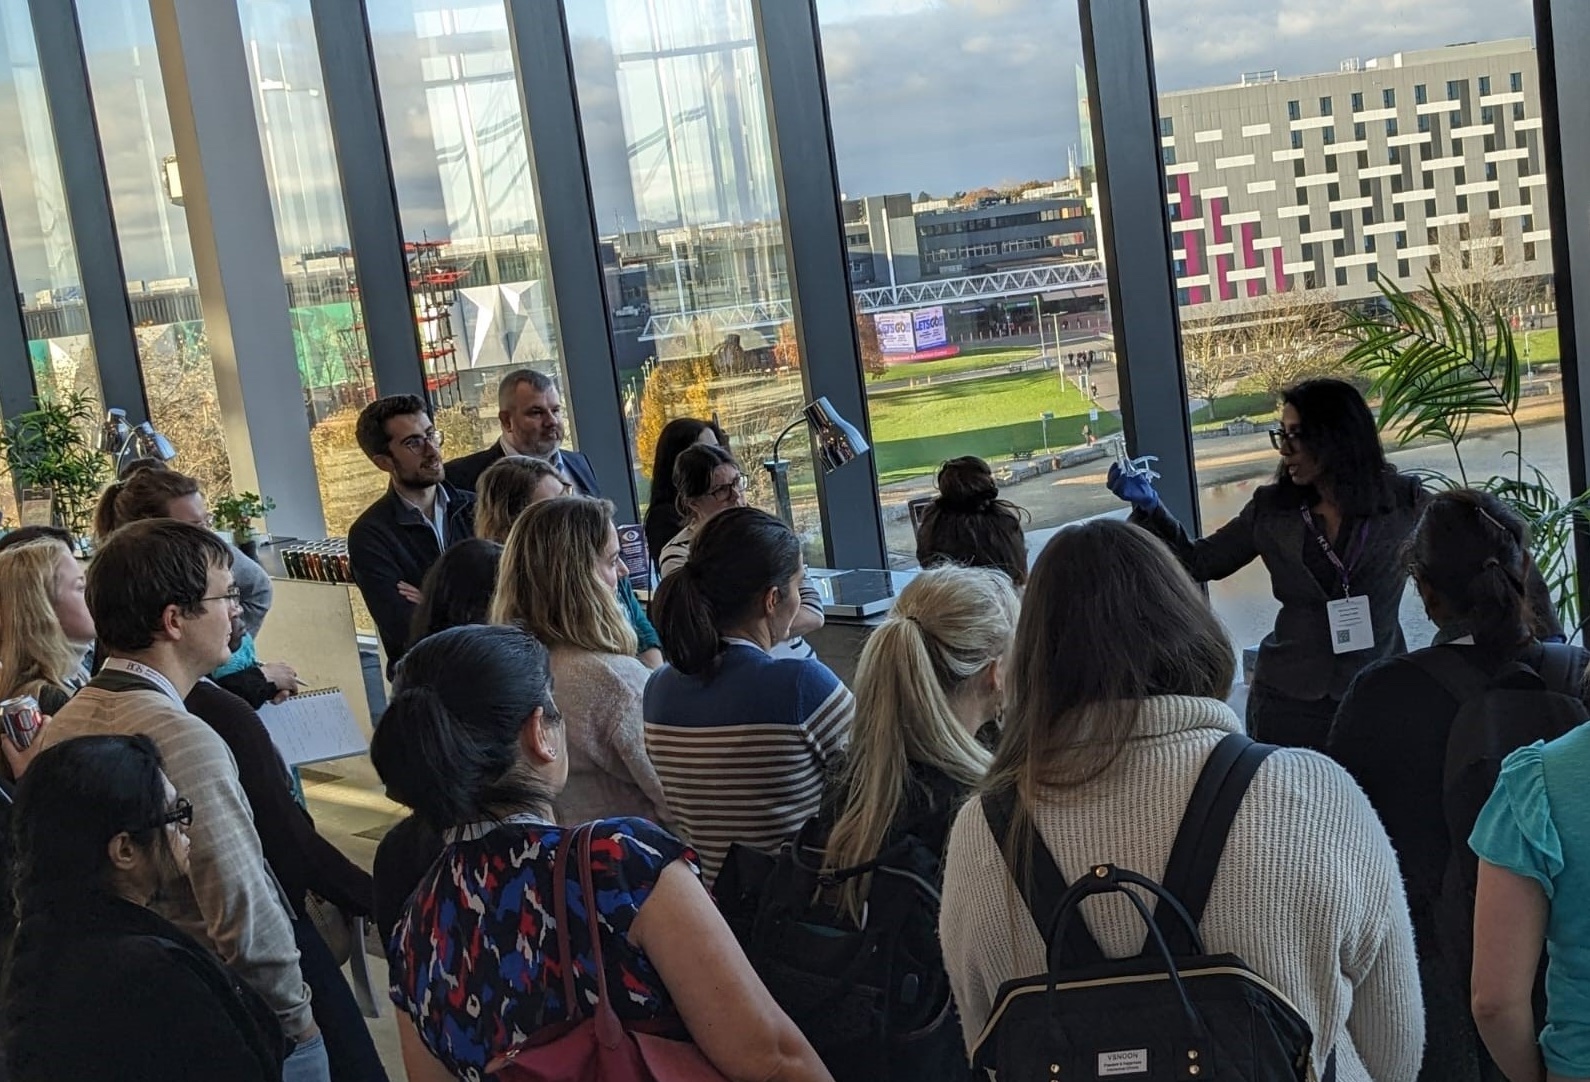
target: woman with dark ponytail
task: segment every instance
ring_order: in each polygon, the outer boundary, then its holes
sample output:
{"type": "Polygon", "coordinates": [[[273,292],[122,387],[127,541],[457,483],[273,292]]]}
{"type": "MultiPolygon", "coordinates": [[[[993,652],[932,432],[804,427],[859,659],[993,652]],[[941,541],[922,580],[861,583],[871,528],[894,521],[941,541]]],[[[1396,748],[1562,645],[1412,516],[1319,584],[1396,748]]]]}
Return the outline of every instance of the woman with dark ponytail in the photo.
{"type": "Polygon", "coordinates": [[[429,636],[406,655],[388,708],[372,742],[372,758],[390,794],[440,834],[441,849],[407,897],[387,950],[407,1076],[413,1082],[492,1075],[512,1059],[532,1075],[546,1030],[595,1013],[599,956],[612,993],[606,1000],[621,1020],[695,1042],[709,1061],[728,1078],[822,1082],[829,1077],[804,1039],[763,988],[702,887],[695,852],[652,822],[628,817],[591,823],[589,852],[590,894],[581,885],[582,860],[567,843],[574,832],[552,821],[553,803],[568,778],[567,741],[553,698],[547,649],[514,626],[466,626],[429,636]],[[563,864],[569,913],[596,916],[555,928],[555,873],[563,864]],[[576,1002],[567,1002],[564,976],[572,972],[576,1002]],[[571,957],[560,956],[564,933],[571,957]]]}
{"type": "Polygon", "coordinates": [[[973,567],[991,567],[1005,572],[1019,589],[1026,583],[1029,559],[1022,524],[1030,517],[1025,510],[1002,498],[988,462],[974,456],[966,456],[943,462],[937,477],[938,495],[927,508],[916,534],[918,563],[925,569],[947,563],[973,567]]]}
{"type": "Polygon", "coordinates": [[[1372,663],[1358,674],[1339,707],[1326,749],[1355,777],[1380,815],[1400,859],[1418,948],[1429,1038],[1421,1079],[1463,1082],[1498,1077],[1480,1042],[1469,1011],[1466,934],[1473,910],[1453,914],[1452,884],[1444,884],[1454,846],[1465,846],[1468,835],[1449,837],[1444,785],[1448,737],[1460,709],[1488,689],[1494,676],[1517,662],[1541,674],[1549,689],[1584,699],[1583,679],[1590,655],[1577,647],[1539,642],[1531,629],[1539,625],[1539,614],[1532,611],[1530,583],[1539,578],[1529,551],[1527,526],[1519,516],[1490,493],[1462,489],[1430,497],[1404,549],[1406,565],[1438,630],[1433,647],[1372,663]]]}
{"type": "Polygon", "coordinates": [[[738,506],[713,516],[693,538],[685,566],[664,578],[652,602],[668,665],[653,675],[644,697],[646,744],[675,823],[698,850],[708,882],[714,879],[731,842],[773,851],[818,810],[826,775],[847,743],[854,710],[853,695],[819,659],[774,657],[772,647],[788,639],[790,626],[800,613],[804,567],[799,540],[784,523],[760,510],[738,506]]]}

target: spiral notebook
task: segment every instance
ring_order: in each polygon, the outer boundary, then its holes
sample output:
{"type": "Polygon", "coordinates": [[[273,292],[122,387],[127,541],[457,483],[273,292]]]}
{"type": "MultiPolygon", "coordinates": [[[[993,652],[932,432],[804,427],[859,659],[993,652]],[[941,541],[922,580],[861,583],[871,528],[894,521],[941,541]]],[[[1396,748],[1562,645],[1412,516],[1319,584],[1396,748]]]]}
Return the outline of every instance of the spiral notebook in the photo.
{"type": "Polygon", "coordinates": [[[280,704],[265,704],[258,713],[273,742],[288,765],[295,766],[368,754],[368,741],[343,692],[338,687],[294,695],[280,704]]]}

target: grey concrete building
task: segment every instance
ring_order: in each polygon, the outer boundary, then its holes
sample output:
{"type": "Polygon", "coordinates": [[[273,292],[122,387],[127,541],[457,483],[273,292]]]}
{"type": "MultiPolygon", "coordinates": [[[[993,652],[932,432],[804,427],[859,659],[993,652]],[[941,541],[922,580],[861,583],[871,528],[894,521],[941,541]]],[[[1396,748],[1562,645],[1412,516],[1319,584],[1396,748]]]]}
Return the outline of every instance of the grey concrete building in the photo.
{"type": "Polygon", "coordinates": [[[1339,72],[1288,78],[1271,71],[1246,74],[1239,85],[1161,94],[1160,127],[1181,303],[1217,314],[1252,298],[1288,290],[1320,291],[1342,301],[1372,295],[1382,274],[1401,282],[1423,282],[1426,273],[1523,278],[1545,276],[1551,269],[1536,58],[1529,39],[1512,39],[1344,61],[1339,72]]]}
{"type": "Polygon", "coordinates": [[[986,273],[1037,264],[1097,256],[1096,222],[1086,200],[1079,196],[1049,194],[1063,182],[1024,197],[983,199],[970,208],[951,208],[941,200],[914,206],[909,195],[897,194],[844,200],[843,208],[848,256],[853,286],[900,285],[928,279],[986,273]]]}

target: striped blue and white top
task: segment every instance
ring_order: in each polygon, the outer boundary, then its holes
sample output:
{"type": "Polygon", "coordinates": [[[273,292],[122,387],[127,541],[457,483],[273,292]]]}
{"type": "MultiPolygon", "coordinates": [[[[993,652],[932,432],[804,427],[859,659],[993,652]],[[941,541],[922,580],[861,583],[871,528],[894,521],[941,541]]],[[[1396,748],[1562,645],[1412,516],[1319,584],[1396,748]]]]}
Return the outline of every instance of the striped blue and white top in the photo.
{"type": "Polygon", "coordinates": [[[707,884],[715,878],[731,842],[773,852],[818,810],[825,781],[848,742],[855,700],[837,676],[817,659],[776,659],[751,641],[728,639],[718,670],[709,677],[684,675],[668,665],[653,674],[646,689],[643,708],[647,750],[662,784],[674,827],[698,852],[707,884]]]}

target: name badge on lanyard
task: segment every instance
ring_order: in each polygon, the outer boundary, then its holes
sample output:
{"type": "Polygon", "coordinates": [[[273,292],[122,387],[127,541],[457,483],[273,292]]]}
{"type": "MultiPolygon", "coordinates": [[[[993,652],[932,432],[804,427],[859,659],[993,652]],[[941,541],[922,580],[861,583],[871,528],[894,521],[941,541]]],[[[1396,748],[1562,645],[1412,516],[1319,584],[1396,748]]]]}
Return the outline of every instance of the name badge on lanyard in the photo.
{"type": "Polygon", "coordinates": [[[1361,524],[1346,563],[1342,561],[1315,522],[1308,507],[1301,508],[1302,517],[1326,557],[1339,574],[1343,597],[1327,602],[1327,615],[1333,653],[1340,655],[1372,648],[1375,642],[1369,598],[1365,595],[1352,595],[1350,573],[1362,555],[1370,524],[1366,521],[1361,524]]]}
{"type": "Polygon", "coordinates": [[[187,711],[183,698],[165,675],[157,670],[138,662],[122,658],[108,658],[102,667],[106,671],[117,671],[140,678],[151,684],[171,699],[179,710],[187,711]]]}

